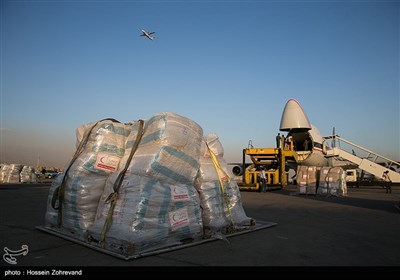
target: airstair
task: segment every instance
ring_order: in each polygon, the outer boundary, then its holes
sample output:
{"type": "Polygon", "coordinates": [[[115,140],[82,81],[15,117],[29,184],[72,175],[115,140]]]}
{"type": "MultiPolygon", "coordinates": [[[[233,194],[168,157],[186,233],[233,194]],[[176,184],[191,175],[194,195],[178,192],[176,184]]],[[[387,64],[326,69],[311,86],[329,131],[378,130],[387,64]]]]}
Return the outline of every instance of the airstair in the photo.
{"type": "Polygon", "coordinates": [[[337,157],[347,161],[355,165],[359,168],[377,177],[378,178],[382,178],[383,173],[388,170],[389,176],[394,183],[400,183],[400,163],[387,158],[377,154],[342,138],[337,135],[330,136],[324,137],[326,139],[332,139],[331,149],[326,151],[326,157],[337,157]],[[346,143],[350,148],[356,148],[358,152],[359,151],[367,156],[356,155],[354,149],[350,152],[346,151],[340,147],[340,142],[346,143]],[[338,146],[336,145],[336,141],[338,141],[338,146]]]}

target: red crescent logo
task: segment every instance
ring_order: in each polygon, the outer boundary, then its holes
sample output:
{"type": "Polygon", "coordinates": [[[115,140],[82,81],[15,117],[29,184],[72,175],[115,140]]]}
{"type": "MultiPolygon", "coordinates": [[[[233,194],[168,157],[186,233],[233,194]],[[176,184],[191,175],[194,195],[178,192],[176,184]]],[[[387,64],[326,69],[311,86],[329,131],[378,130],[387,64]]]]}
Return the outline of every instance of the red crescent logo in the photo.
{"type": "Polygon", "coordinates": [[[105,163],[103,161],[104,157],[104,156],[100,158],[100,162],[103,163],[105,163]]]}

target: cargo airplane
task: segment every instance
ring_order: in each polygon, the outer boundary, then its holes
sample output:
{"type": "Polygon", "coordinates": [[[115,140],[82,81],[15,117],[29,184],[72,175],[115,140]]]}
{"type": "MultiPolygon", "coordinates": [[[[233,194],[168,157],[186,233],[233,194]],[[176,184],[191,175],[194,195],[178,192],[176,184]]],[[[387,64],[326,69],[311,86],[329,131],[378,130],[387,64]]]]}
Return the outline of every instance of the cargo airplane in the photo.
{"type": "MultiPolygon", "coordinates": [[[[319,130],[315,126],[311,124],[305,112],[299,102],[294,99],[289,99],[284,108],[281,118],[279,131],[287,132],[288,135],[279,137],[280,148],[289,152],[285,160],[285,170],[289,172],[290,168],[296,172],[298,166],[333,167],[341,167],[346,170],[351,169],[361,169],[361,180],[363,177],[364,172],[374,175],[376,180],[381,180],[383,172],[389,172],[392,182],[400,182],[400,163],[387,158],[346,140],[335,134],[334,129],[332,135],[323,137],[319,130]],[[356,155],[355,151],[349,152],[340,147],[341,142],[348,146],[356,147],[363,154],[367,154],[367,156],[356,155]],[[331,145],[328,145],[327,139],[332,139],[331,145]],[[339,147],[335,142],[339,140],[339,147]]],[[[269,155],[259,152],[256,148],[254,153],[250,148],[250,156],[253,162],[261,166],[265,163],[268,168],[268,164],[265,160],[269,155]]],[[[232,171],[234,175],[239,176],[243,174],[243,164],[245,169],[253,165],[245,163],[245,149],[243,155],[243,162],[233,167],[232,171]]],[[[271,169],[275,169],[278,162],[271,161],[271,169]]],[[[293,180],[296,174],[291,177],[293,180]]]]}
{"type": "MultiPolygon", "coordinates": [[[[292,145],[291,149],[295,150],[296,156],[296,160],[286,162],[287,168],[297,170],[297,165],[314,166],[322,167],[325,166],[333,166],[352,167],[355,165],[349,165],[350,163],[346,161],[341,161],[332,157],[326,157],[326,151],[331,149],[326,140],[321,133],[318,128],[311,124],[305,112],[299,102],[294,99],[289,99],[284,108],[281,118],[280,127],[280,131],[287,132],[287,134],[284,138],[284,145],[292,145]]],[[[241,165],[235,165],[232,170],[235,175],[240,176],[244,170],[241,165]]]]}
{"type": "MultiPolygon", "coordinates": [[[[297,164],[309,166],[327,166],[332,165],[326,156],[326,150],[330,148],[328,144],[318,129],[318,128],[311,124],[305,112],[299,102],[294,99],[287,100],[287,102],[283,111],[280,124],[280,131],[288,132],[285,138],[286,142],[290,142],[293,146],[293,150],[297,153],[297,164]]],[[[296,164],[288,164],[295,168],[296,164]]]]}
{"type": "Polygon", "coordinates": [[[143,34],[139,35],[142,36],[144,36],[151,40],[152,40],[156,37],[150,36],[156,32],[148,32],[142,29],[143,30],[141,30],[143,34]]]}

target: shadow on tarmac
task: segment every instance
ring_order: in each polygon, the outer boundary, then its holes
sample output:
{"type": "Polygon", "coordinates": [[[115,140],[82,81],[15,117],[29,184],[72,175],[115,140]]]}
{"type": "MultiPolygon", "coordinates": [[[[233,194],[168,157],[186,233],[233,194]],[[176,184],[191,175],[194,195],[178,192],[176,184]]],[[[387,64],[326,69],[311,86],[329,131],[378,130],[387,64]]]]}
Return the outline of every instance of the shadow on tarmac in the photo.
{"type": "MultiPolygon", "coordinates": [[[[219,240],[183,249],[126,261],[44,232],[36,229],[44,224],[50,184],[2,184],[0,188],[0,211],[1,215],[0,232],[0,249],[20,250],[23,245],[29,246],[29,254],[17,258],[18,264],[12,267],[26,273],[25,267],[41,267],[49,270],[53,267],[66,266],[73,267],[92,266],[98,268],[114,266],[122,267],[156,266],[173,267],[179,266],[214,267],[260,267],[295,266],[299,267],[322,266],[362,266],[363,268],[381,266],[400,266],[400,240],[398,236],[400,229],[400,212],[393,206],[399,201],[400,187],[393,187],[393,194],[386,194],[384,189],[375,187],[349,188],[347,197],[327,197],[296,194],[297,186],[289,186],[282,190],[271,191],[266,193],[241,192],[242,203],[247,215],[257,220],[275,222],[277,226],[229,238],[229,243],[219,240]]],[[[0,266],[8,266],[3,259],[0,266]]]]}

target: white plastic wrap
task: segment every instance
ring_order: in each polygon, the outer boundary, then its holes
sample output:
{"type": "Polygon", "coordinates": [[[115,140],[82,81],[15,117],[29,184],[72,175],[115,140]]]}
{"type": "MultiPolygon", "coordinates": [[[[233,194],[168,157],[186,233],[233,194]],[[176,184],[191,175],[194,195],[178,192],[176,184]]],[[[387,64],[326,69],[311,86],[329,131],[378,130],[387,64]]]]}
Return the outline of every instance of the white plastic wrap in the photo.
{"type": "MultiPolygon", "coordinates": [[[[202,128],[196,123],[185,117],[169,112],[164,113],[159,113],[145,122],[145,131],[138,148],[133,157],[130,163],[127,173],[143,176],[147,176],[161,181],[173,184],[178,183],[192,185],[197,174],[199,163],[200,150],[203,132],[202,128]]],[[[127,143],[127,150],[132,147],[137,133],[132,132],[127,143]]],[[[129,156],[128,151],[123,158],[124,163],[129,156]]]]}
{"type": "Polygon", "coordinates": [[[247,229],[254,224],[254,220],[246,216],[245,212],[242,206],[240,191],[232,173],[223,157],[223,148],[218,138],[214,133],[205,137],[202,143],[202,155],[200,158],[200,164],[199,175],[196,180],[195,186],[199,194],[201,203],[203,222],[206,234],[215,235],[221,233],[226,233],[232,230],[238,230],[247,229]],[[207,138],[212,142],[207,144],[213,154],[218,153],[221,155],[214,158],[217,160],[218,167],[214,164],[206,144],[207,138]]]}
{"type": "Polygon", "coordinates": [[[301,194],[310,194],[315,195],[317,191],[317,187],[319,172],[319,168],[315,166],[303,166],[299,165],[297,169],[297,177],[298,193],[301,194]]]}
{"type": "Polygon", "coordinates": [[[329,177],[328,178],[330,167],[322,167],[320,171],[319,185],[317,190],[317,194],[320,195],[328,195],[329,177]]]}
{"type": "MultiPolygon", "coordinates": [[[[52,182],[49,192],[47,200],[47,209],[45,215],[45,226],[50,227],[55,227],[57,226],[58,214],[58,210],[54,209],[52,206],[52,202],[53,194],[56,189],[56,188],[60,186],[62,181],[65,174],[63,173],[55,177],[55,178],[52,182]]],[[[58,204],[58,200],[56,206],[56,208],[58,204]]]]}
{"type": "MultiPolygon", "coordinates": [[[[223,158],[223,147],[215,134],[209,134],[203,140],[203,130],[198,124],[187,118],[170,112],[157,114],[144,122],[144,132],[135,152],[130,159],[133,147],[140,130],[139,121],[134,121],[129,126],[109,121],[100,122],[92,131],[83,151],[66,170],[65,174],[60,175],[54,180],[49,192],[46,215],[46,227],[57,227],[58,211],[51,207],[53,194],[64,178],[65,189],[62,210],[62,226],[59,230],[85,241],[95,243],[102,240],[105,249],[124,254],[141,253],[171,246],[187,240],[201,240],[204,236],[203,221],[216,235],[243,229],[247,229],[255,224],[254,220],[246,216],[242,206],[239,188],[234,180],[234,176],[223,158]],[[217,156],[219,167],[218,172],[211,160],[210,154],[204,141],[208,141],[212,154],[217,156]],[[124,174],[121,184],[116,184],[120,174],[124,174]],[[113,194],[115,204],[110,203],[110,194],[113,194]],[[112,213],[112,220],[106,217],[112,213]],[[111,205],[116,205],[111,213],[111,205]]],[[[92,123],[77,128],[77,146],[84,141],[92,123]]]]}
{"type": "MultiPolygon", "coordinates": [[[[107,178],[114,171],[118,169],[120,159],[124,155],[126,140],[132,126],[111,121],[112,120],[105,120],[100,122],[92,129],[82,152],[71,165],[65,175],[64,201],[62,207],[62,227],[66,229],[70,232],[76,232],[78,235],[90,227],[94,222],[99,200],[103,192],[107,178]]],[[[77,129],[77,134],[89,132],[91,125],[85,125],[77,129]]],[[[77,139],[84,142],[85,138],[77,135],[77,139]]],[[[50,190],[49,196],[52,195],[50,190]]]]}
{"type": "MultiPolygon", "coordinates": [[[[206,141],[208,146],[215,156],[222,157],[224,156],[224,150],[222,145],[220,141],[219,142],[219,137],[214,133],[210,133],[205,136],[204,137],[205,141],[206,141]]],[[[209,157],[208,151],[207,148],[204,152],[204,156],[209,157]]]]}
{"type": "Polygon", "coordinates": [[[1,167],[0,172],[0,183],[6,183],[5,180],[7,173],[8,175],[9,169],[10,168],[8,164],[1,164],[0,167],[1,167]]]}
{"type": "MultiPolygon", "coordinates": [[[[202,236],[202,223],[199,199],[195,188],[187,185],[170,184],[148,177],[131,174],[124,178],[113,213],[111,226],[105,236],[105,248],[121,253],[138,253],[172,245],[185,239],[200,240],[202,236]]],[[[89,231],[90,235],[96,240],[99,240],[110,208],[110,203],[105,202],[113,190],[113,186],[118,174],[114,173],[107,181],[107,185],[101,198],[96,221],[89,231]]]]}
{"type": "Polygon", "coordinates": [[[343,196],[347,195],[347,187],[344,170],[340,167],[332,167],[334,168],[326,167],[322,167],[320,174],[319,186],[317,192],[318,194],[323,195],[343,196]]]}
{"type": "Polygon", "coordinates": [[[2,167],[0,174],[0,179],[2,183],[19,183],[20,181],[20,173],[23,167],[23,165],[19,164],[4,164],[2,167]]]}
{"type": "Polygon", "coordinates": [[[220,186],[218,181],[211,182],[204,182],[197,188],[199,192],[202,212],[203,224],[206,229],[209,229],[213,232],[221,231],[225,228],[229,227],[230,223],[230,219],[226,216],[226,204],[224,198],[221,194],[220,186]]]}
{"type": "Polygon", "coordinates": [[[37,181],[37,177],[35,173],[34,172],[34,168],[31,166],[23,166],[23,167],[20,173],[20,179],[21,183],[36,183],[37,181]]]}

